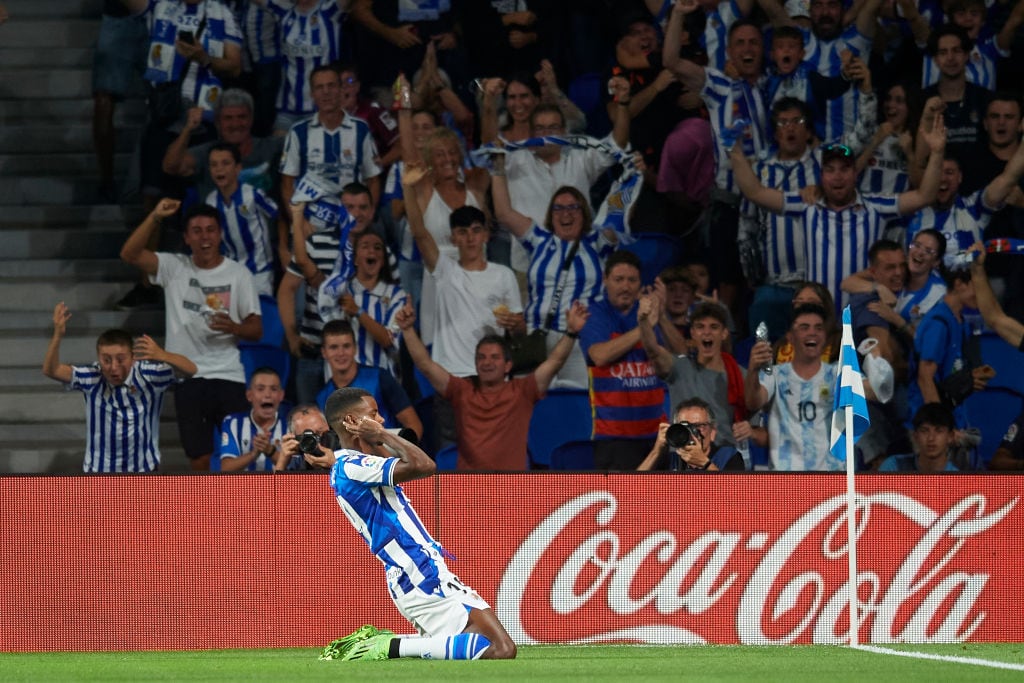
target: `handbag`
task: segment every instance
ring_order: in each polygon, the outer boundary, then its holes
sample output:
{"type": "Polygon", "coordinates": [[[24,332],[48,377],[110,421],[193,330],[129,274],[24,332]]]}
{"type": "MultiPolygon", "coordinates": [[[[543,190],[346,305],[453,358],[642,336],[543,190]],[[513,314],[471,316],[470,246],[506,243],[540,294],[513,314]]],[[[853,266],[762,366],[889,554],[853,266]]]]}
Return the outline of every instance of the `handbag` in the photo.
{"type": "Polygon", "coordinates": [[[560,279],[557,287],[553,294],[544,326],[524,335],[512,335],[506,329],[505,336],[511,354],[513,375],[529,373],[546,360],[548,356],[547,343],[548,330],[554,325],[555,317],[566,281],[568,272],[579,248],[579,240],[575,240],[560,268],[560,279]]]}

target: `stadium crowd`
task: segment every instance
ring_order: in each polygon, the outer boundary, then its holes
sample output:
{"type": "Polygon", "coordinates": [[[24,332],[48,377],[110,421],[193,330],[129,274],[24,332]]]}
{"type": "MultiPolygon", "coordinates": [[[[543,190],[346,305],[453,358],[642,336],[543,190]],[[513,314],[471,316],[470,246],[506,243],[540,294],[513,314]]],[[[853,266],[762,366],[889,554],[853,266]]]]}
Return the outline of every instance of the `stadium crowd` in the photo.
{"type": "Polygon", "coordinates": [[[146,82],[149,106],[136,177],[146,216],[120,252],[143,276],[118,307],[164,307],[167,349],[114,332],[99,337],[96,365],[63,365],[58,354],[69,310],[58,303],[43,372],[86,395],[89,432],[85,471],[151,471],[159,468],[158,419],[163,392],[172,384],[183,446],[195,469],[276,470],[302,467],[284,436],[314,419],[334,390],[352,385],[372,393],[388,426],[435,453],[454,443],[459,470],[521,470],[544,465],[526,447],[531,414],[549,390],[589,393],[594,469],[823,471],[844,467],[828,454],[841,310],[849,305],[873,422],[858,448],[858,466],[879,471],[1024,470],[1024,414],[994,429],[1006,435],[991,457],[981,458],[979,427],[994,428],[967,399],[998,388],[1019,403],[1024,389],[1005,376],[1024,349],[1024,156],[1022,112],[1024,0],[384,0],[106,0],[94,71],[95,115],[103,198],[114,197],[112,112],[139,70],[146,82]],[[269,368],[245,368],[239,347],[268,340],[283,349],[269,368]],[[158,251],[159,244],[180,235],[185,252],[158,251]]]}

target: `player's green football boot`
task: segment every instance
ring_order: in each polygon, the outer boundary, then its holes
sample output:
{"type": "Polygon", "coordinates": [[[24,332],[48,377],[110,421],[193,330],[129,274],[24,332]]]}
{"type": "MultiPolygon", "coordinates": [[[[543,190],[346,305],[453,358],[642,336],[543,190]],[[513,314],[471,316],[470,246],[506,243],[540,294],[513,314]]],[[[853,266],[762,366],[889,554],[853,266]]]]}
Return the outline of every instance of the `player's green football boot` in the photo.
{"type": "Polygon", "coordinates": [[[391,631],[377,629],[375,626],[367,624],[362,626],[347,636],[337,639],[333,641],[323,649],[319,657],[321,661],[337,660],[341,659],[355,643],[366,640],[381,634],[394,635],[391,631]]]}
{"type": "Polygon", "coordinates": [[[355,642],[341,658],[343,661],[366,660],[388,660],[391,642],[395,636],[391,633],[382,633],[368,639],[355,642]]]}

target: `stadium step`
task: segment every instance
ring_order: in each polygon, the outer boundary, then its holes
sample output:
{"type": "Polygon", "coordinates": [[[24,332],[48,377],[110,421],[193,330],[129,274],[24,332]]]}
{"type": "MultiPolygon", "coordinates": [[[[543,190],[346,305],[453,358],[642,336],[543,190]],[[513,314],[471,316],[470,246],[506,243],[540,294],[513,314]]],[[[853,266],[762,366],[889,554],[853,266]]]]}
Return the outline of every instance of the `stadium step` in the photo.
{"type": "MultiPolygon", "coordinates": [[[[115,303],[132,288],[134,282],[84,282],[73,279],[66,279],[58,281],[35,281],[29,282],[9,281],[3,282],[4,301],[0,302],[0,311],[52,311],[57,301],[64,301],[71,311],[80,310],[113,309],[115,303]]],[[[9,359],[1,357],[5,362],[9,359]]]]}
{"type": "MultiPolygon", "coordinates": [[[[0,99],[0,123],[9,124],[65,125],[70,122],[90,124],[93,107],[92,97],[67,99],[61,98],[49,99],[42,103],[36,100],[0,99]]],[[[144,122],[146,111],[145,102],[140,99],[130,99],[117,104],[115,111],[115,124],[119,129],[128,124],[140,125],[144,122]]]]}
{"type": "MultiPolygon", "coordinates": [[[[48,98],[58,96],[62,98],[73,97],[92,98],[91,75],[89,69],[78,69],[70,68],[50,69],[34,67],[10,67],[6,65],[0,69],[0,82],[4,83],[5,91],[16,93],[21,97],[45,101],[48,98]]],[[[69,36],[66,42],[51,43],[52,47],[66,47],[81,46],[82,36],[69,36]]],[[[5,41],[14,38],[8,46],[16,46],[21,32],[6,32],[5,41]]],[[[95,32],[85,45],[95,41],[95,32]]],[[[25,27],[25,32],[34,33],[29,27],[25,27]]],[[[52,41],[52,37],[47,38],[52,41]]]]}
{"type": "MultiPolygon", "coordinates": [[[[72,174],[77,175],[94,175],[97,171],[97,157],[91,152],[60,153],[56,152],[48,154],[0,154],[0,175],[72,174]]],[[[114,163],[114,171],[116,176],[124,176],[128,169],[132,159],[130,151],[115,154],[114,163]]]]}
{"type": "MultiPolygon", "coordinates": [[[[164,311],[156,309],[144,309],[129,311],[83,309],[71,311],[72,316],[67,325],[68,334],[94,337],[105,330],[113,328],[123,328],[134,335],[147,334],[155,338],[163,339],[165,324],[164,311]]],[[[52,311],[55,300],[47,310],[31,311],[4,311],[0,317],[0,333],[40,333],[48,336],[52,331],[52,311]]],[[[5,368],[5,373],[14,371],[5,368]]],[[[8,382],[13,381],[5,374],[8,382]]]]}
{"type": "MultiPolygon", "coordinates": [[[[98,11],[94,19],[56,18],[50,17],[28,21],[8,22],[11,26],[5,26],[4,39],[5,47],[41,49],[58,48],[92,48],[96,42],[99,28],[98,11]],[[12,26],[16,26],[17,30],[9,30],[12,26]]],[[[11,92],[16,92],[21,97],[39,97],[43,98],[57,96],[68,97],[72,96],[59,80],[55,79],[46,83],[59,86],[51,91],[24,91],[8,86],[11,92]]],[[[14,16],[14,11],[7,2],[9,13],[14,16]]],[[[91,74],[86,70],[81,72],[88,78],[91,74]]],[[[2,69],[0,73],[9,72],[14,70],[2,69]]]]}
{"type": "Polygon", "coordinates": [[[72,19],[78,19],[82,17],[100,17],[103,5],[103,0],[5,0],[9,15],[20,23],[28,19],[52,20],[57,18],[72,19]]]}
{"type": "MultiPolygon", "coordinates": [[[[4,246],[2,258],[6,260],[27,259],[102,259],[107,260],[117,258],[121,248],[130,233],[125,227],[90,229],[81,229],[56,227],[43,229],[19,228],[4,230],[0,229],[0,237],[3,241],[4,246]]],[[[0,214],[7,212],[6,206],[0,214]]],[[[0,300],[0,309],[4,303],[0,300]]]]}
{"type": "MultiPolygon", "coordinates": [[[[43,124],[32,123],[6,126],[0,131],[0,154],[12,154],[19,150],[27,150],[34,154],[85,153],[94,154],[91,122],[86,122],[43,124]]],[[[116,149],[121,152],[131,152],[135,143],[135,137],[131,134],[121,134],[116,137],[116,149]]]]}
{"type": "Polygon", "coordinates": [[[91,68],[93,50],[85,47],[59,48],[53,48],[41,53],[23,48],[14,48],[2,47],[0,51],[0,63],[9,68],[15,67],[82,68],[91,68]]]}

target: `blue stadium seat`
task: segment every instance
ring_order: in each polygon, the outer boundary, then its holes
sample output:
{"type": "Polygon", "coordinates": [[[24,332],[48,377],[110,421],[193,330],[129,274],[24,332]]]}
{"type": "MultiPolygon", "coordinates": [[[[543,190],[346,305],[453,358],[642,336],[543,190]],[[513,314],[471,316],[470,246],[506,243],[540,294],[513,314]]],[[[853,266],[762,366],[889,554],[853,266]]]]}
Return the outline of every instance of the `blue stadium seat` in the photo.
{"type": "Polygon", "coordinates": [[[580,440],[561,444],[554,449],[551,454],[551,470],[594,470],[594,443],[590,440],[580,440]]]}
{"type": "Polygon", "coordinates": [[[592,136],[600,138],[608,134],[612,130],[612,125],[603,102],[602,93],[606,87],[602,74],[595,72],[588,72],[580,75],[571,81],[567,89],[568,98],[583,112],[587,119],[587,133],[592,136]]]}
{"type": "Polygon", "coordinates": [[[983,466],[987,465],[1010,425],[1024,407],[1024,397],[1020,392],[999,388],[987,388],[983,391],[972,393],[964,403],[969,425],[980,429],[982,437],[978,452],[980,462],[983,466]]]}
{"type": "Polygon", "coordinates": [[[531,465],[547,469],[551,464],[551,453],[557,446],[570,441],[590,439],[592,431],[592,415],[589,394],[585,389],[553,389],[548,391],[546,397],[534,406],[528,433],[528,447],[531,465]]]}
{"type": "Polygon", "coordinates": [[[254,343],[238,344],[247,384],[254,371],[260,367],[267,366],[277,371],[281,379],[282,386],[287,385],[290,374],[291,362],[291,356],[288,351],[278,346],[254,343]]]}
{"type": "Polygon", "coordinates": [[[437,471],[455,471],[457,462],[457,449],[455,444],[448,444],[436,453],[434,458],[437,466],[437,471]]]}
{"type": "Polygon", "coordinates": [[[681,261],[683,253],[683,243],[678,237],[662,233],[647,232],[633,234],[635,241],[628,245],[622,245],[622,249],[635,254],[640,258],[642,265],[641,275],[643,284],[648,285],[652,284],[654,280],[666,267],[677,264],[681,261]]]}

